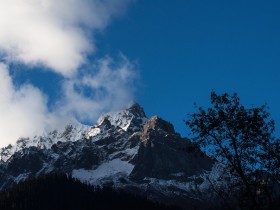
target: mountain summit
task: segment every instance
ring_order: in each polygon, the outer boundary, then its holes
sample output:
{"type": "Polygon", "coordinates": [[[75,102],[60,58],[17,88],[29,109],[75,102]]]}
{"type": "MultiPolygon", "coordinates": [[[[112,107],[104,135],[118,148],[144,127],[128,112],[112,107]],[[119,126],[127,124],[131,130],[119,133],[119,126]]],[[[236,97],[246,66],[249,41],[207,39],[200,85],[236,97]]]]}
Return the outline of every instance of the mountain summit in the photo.
{"type": "Polygon", "coordinates": [[[146,196],[153,200],[174,204],[183,203],[196,203],[201,197],[201,191],[207,190],[209,185],[206,176],[215,179],[219,171],[217,166],[211,158],[202,156],[197,152],[187,152],[194,147],[186,138],[182,138],[174,129],[173,125],[157,116],[147,118],[143,108],[137,102],[124,110],[103,114],[92,127],[79,124],[69,125],[62,131],[55,130],[43,136],[38,136],[31,138],[20,138],[15,145],[10,145],[0,150],[0,190],[6,189],[22,181],[50,173],[59,173],[68,174],[82,181],[93,185],[108,186],[146,196]]]}
{"type": "Polygon", "coordinates": [[[97,122],[97,126],[101,124],[104,120],[108,120],[112,126],[123,128],[122,129],[125,131],[131,132],[140,130],[143,126],[145,123],[147,119],[146,115],[143,109],[138,103],[134,103],[126,109],[121,111],[107,113],[102,115],[98,120],[97,122]]]}

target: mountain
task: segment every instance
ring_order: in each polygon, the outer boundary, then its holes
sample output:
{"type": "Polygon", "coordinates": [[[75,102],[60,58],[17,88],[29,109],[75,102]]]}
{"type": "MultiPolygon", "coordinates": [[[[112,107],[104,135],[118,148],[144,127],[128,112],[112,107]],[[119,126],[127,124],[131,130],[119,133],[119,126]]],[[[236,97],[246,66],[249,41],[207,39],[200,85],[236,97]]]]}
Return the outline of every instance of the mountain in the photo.
{"type": "Polygon", "coordinates": [[[218,180],[222,166],[209,157],[203,155],[197,147],[176,133],[172,124],[156,116],[148,118],[140,105],[135,103],[124,110],[104,114],[100,117],[95,125],[91,127],[75,123],[70,124],[62,131],[55,130],[49,133],[31,138],[20,138],[16,144],[0,149],[0,190],[7,189],[23,181],[49,174],[67,174],[86,183],[97,186],[107,186],[144,196],[152,200],[166,203],[192,207],[201,207],[203,199],[207,199],[207,192],[210,188],[209,178],[213,181],[218,180]]]}

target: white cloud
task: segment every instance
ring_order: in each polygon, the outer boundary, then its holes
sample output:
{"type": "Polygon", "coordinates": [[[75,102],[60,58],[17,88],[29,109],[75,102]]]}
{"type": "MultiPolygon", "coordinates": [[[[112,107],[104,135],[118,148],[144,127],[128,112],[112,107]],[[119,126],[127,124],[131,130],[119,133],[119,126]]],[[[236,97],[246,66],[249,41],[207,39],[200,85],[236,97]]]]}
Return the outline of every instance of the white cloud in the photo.
{"type": "Polygon", "coordinates": [[[97,30],[101,30],[106,27],[112,18],[122,12],[131,0],[0,0],[0,51],[4,52],[7,61],[11,62],[15,61],[30,65],[43,65],[58,73],[69,77],[76,73],[77,69],[86,59],[85,54],[94,52],[95,48],[93,38],[89,38],[88,31],[93,32],[97,30]]]}
{"type": "Polygon", "coordinates": [[[133,83],[138,76],[133,65],[122,55],[120,61],[115,61],[108,57],[99,60],[92,68],[90,72],[86,71],[79,77],[65,79],[62,92],[63,96],[57,100],[56,106],[51,111],[47,105],[47,97],[37,88],[30,84],[24,85],[17,89],[13,84],[9,71],[6,65],[0,63],[0,109],[1,113],[0,122],[0,147],[6,146],[10,143],[14,143],[19,137],[30,137],[56,129],[62,129],[68,122],[77,120],[95,123],[101,113],[119,109],[133,100],[133,83]]]}
{"type": "Polygon", "coordinates": [[[134,83],[138,76],[135,66],[125,57],[122,55],[120,61],[115,61],[109,57],[101,59],[94,65],[92,71],[84,74],[81,77],[73,79],[69,79],[64,82],[63,88],[64,96],[58,106],[59,113],[66,116],[73,115],[80,121],[87,121],[94,122],[102,112],[116,110],[122,108],[133,100],[134,90],[134,83]]]}
{"type": "Polygon", "coordinates": [[[51,126],[56,126],[56,123],[60,124],[60,118],[58,118],[54,115],[48,112],[47,103],[46,97],[42,94],[40,90],[30,85],[25,85],[17,89],[13,86],[12,81],[7,68],[4,64],[0,64],[0,108],[1,112],[0,123],[0,146],[5,146],[9,143],[13,142],[22,136],[32,136],[37,133],[41,133],[45,129],[51,126]]]}
{"type": "Polygon", "coordinates": [[[0,63],[0,147],[5,146],[9,143],[13,143],[20,137],[30,137],[55,128],[60,128],[71,120],[89,121],[94,123],[98,116],[103,112],[121,108],[133,99],[133,83],[137,77],[134,67],[123,55],[120,60],[115,61],[108,56],[94,63],[92,68],[87,70],[78,68],[87,61],[86,57],[95,51],[94,36],[96,32],[105,28],[115,16],[122,14],[129,2],[134,0],[0,0],[0,58],[5,63],[0,63]],[[47,69],[63,76],[64,80],[62,86],[62,97],[56,100],[51,110],[48,106],[48,96],[32,84],[27,84],[16,87],[9,72],[9,62],[18,62],[32,67],[39,65],[47,68],[47,69]]]}

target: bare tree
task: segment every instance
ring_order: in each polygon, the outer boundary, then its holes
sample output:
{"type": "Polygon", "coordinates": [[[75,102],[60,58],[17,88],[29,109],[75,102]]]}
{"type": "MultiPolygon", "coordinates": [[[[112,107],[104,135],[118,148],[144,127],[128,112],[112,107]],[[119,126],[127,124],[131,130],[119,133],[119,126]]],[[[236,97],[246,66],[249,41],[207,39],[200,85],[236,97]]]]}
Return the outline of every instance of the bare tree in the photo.
{"type": "Polygon", "coordinates": [[[268,107],[265,105],[258,107],[246,108],[240,104],[240,100],[237,94],[230,95],[226,93],[219,95],[212,91],[211,96],[211,107],[206,110],[201,107],[198,108],[198,113],[190,114],[185,124],[190,127],[193,135],[191,140],[205,150],[207,154],[212,156],[228,165],[231,174],[239,180],[235,190],[239,192],[240,205],[247,209],[255,209],[268,208],[272,205],[274,197],[273,196],[273,183],[279,179],[279,140],[273,137],[273,133],[275,129],[275,122],[271,120],[268,111],[268,107]]]}

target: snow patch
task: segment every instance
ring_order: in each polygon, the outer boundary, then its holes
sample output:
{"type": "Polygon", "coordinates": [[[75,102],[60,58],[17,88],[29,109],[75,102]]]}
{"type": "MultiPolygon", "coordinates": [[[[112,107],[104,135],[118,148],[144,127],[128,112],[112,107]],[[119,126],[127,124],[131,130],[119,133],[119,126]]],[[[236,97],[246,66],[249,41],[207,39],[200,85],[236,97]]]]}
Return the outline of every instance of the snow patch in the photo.
{"type": "Polygon", "coordinates": [[[15,177],[14,181],[18,184],[20,182],[24,181],[29,177],[30,173],[25,173],[21,174],[16,177],[15,177]]]}
{"type": "Polygon", "coordinates": [[[97,135],[101,133],[101,129],[99,128],[92,128],[87,134],[86,138],[89,139],[91,137],[97,136],[97,135]]]}
{"type": "Polygon", "coordinates": [[[192,190],[194,188],[194,184],[191,182],[181,182],[174,179],[166,180],[162,179],[158,179],[154,178],[146,177],[147,178],[143,179],[151,182],[148,184],[152,185],[160,191],[162,192],[166,190],[170,187],[174,188],[175,186],[178,189],[188,192],[192,190]]]}
{"type": "Polygon", "coordinates": [[[134,146],[136,147],[126,149],[125,151],[124,149],[124,153],[130,156],[133,156],[137,154],[139,149],[139,146],[134,146]]]}
{"type": "Polygon", "coordinates": [[[224,164],[220,162],[216,162],[213,166],[211,171],[206,171],[198,176],[193,176],[189,178],[195,179],[200,178],[204,181],[197,187],[202,191],[206,190],[210,188],[211,184],[209,181],[210,179],[211,181],[212,182],[217,184],[215,185],[220,185],[224,184],[223,182],[219,181],[219,178],[223,175],[225,175],[225,166],[224,164]]]}
{"type": "Polygon", "coordinates": [[[131,172],[133,169],[134,165],[131,164],[125,161],[123,161],[119,159],[115,159],[104,163],[94,170],[87,170],[83,169],[73,170],[72,172],[72,176],[82,181],[82,182],[86,182],[94,185],[98,184],[98,182],[104,180],[102,179],[107,179],[115,176],[118,177],[120,176],[118,175],[125,176],[123,175],[128,176],[131,172]]]}

